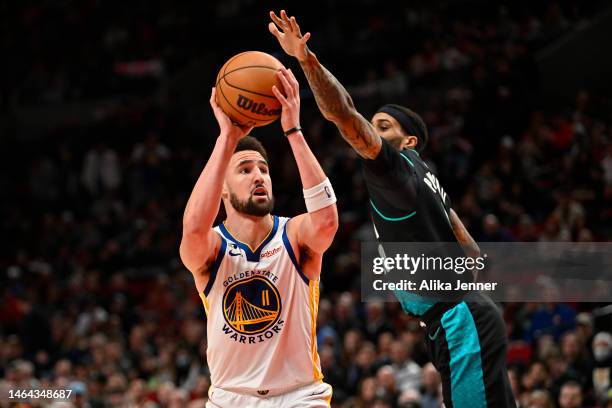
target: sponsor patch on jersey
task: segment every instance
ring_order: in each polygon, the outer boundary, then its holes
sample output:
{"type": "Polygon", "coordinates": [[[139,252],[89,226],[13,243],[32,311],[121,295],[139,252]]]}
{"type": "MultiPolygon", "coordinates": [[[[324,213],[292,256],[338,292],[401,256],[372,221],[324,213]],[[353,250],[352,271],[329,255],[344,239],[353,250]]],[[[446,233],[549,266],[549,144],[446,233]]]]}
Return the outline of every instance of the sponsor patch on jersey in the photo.
{"type": "Polygon", "coordinates": [[[260,259],[268,258],[273,256],[277,254],[281,251],[282,247],[283,246],[278,246],[278,247],[268,250],[262,253],[261,252],[260,259]]]}

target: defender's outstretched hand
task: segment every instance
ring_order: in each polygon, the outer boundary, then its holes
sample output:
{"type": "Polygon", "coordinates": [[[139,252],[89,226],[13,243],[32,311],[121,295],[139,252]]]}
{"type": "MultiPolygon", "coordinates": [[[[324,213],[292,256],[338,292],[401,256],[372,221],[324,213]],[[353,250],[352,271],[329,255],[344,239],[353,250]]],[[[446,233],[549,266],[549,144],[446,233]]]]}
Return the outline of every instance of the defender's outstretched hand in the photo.
{"type": "Polygon", "coordinates": [[[234,138],[239,139],[249,134],[253,127],[253,126],[248,127],[239,125],[234,123],[231,119],[221,108],[218,104],[216,100],[216,88],[213,86],[210,99],[210,104],[213,110],[216,119],[220,127],[221,134],[234,138]]]}
{"type": "Polygon", "coordinates": [[[300,107],[299,84],[293,73],[289,70],[283,67],[276,73],[281,83],[284,90],[285,97],[281,91],[274,85],[272,89],[273,93],[280,102],[282,107],[281,124],[283,131],[288,131],[288,130],[299,126],[300,107]]]}
{"type": "Polygon", "coordinates": [[[309,32],[302,36],[299,25],[294,17],[289,17],[285,11],[286,10],[281,10],[279,18],[273,11],[270,11],[270,17],[272,21],[269,24],[269,31],[276,37],[284,51],[289,55],[295,57],[300,61],[306,59],[308,53],[308,49],[306,44],[310,36],[309,32]]]}

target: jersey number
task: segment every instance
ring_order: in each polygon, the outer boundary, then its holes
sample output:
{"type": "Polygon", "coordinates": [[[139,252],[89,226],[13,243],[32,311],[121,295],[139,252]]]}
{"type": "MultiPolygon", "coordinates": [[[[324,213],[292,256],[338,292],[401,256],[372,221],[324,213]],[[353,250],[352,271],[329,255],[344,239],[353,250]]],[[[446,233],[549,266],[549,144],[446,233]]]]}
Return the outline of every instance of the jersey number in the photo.
{"type": "Polygon", "coordinates": [[[432,191],[439,194],[441,198],[443,203],[447,202],[446,201],[446,194],[444,190],[440,184],[436,176],[431,173],[432,172],[427,172],[427,173],[423,181],[427,184],[432,191]]]}
{"type": "Polygon", "coordinates": [[[436,176],[430,172],[427,172],[425,177],[423,180],[433,192],[434,194],[438,194],[442,201],[442,211],[444,214],[449,225],[453,226],[452,225],[445,206],[446,198],[447,197],[446,193],[440,184],[436,176]]]}

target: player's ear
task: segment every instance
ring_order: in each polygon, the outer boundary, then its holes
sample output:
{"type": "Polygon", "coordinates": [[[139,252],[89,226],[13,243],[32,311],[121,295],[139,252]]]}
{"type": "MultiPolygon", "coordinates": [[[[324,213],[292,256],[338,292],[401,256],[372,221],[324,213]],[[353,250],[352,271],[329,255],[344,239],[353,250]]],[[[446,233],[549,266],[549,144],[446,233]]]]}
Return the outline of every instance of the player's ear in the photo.
{"type": "Polygon", "coordinates": [[[418,144],[418,138],[415,136],[411,135],[407,135],[406,137],[405,135],[402,141],[401,150],[410,149],[415,149],[418,144]]]}
{"type": "Polygon", "coordinates": [[[222,199],[225,200],[229,199],[229,190],[227,184],[227,180],[224,180],[222,187],[221,196],[222,199]]]}

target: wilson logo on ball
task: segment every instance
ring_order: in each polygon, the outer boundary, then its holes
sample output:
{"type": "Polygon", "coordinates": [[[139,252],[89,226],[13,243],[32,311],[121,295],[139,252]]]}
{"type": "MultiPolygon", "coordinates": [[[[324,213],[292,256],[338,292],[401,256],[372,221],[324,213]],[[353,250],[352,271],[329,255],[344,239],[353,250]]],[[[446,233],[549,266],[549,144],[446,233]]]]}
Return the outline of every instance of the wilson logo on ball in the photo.
{"type": "Polygon", "coordinates": [[[237,106],[243,109],[259,115],[270,116],[277,116],[281,113],[281,109],[268,109],[265,103],[257,103],[247,97],[243,95],[239,94],[236,102],[237,106]]]}

